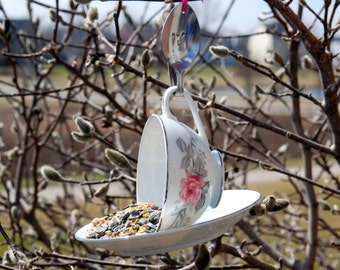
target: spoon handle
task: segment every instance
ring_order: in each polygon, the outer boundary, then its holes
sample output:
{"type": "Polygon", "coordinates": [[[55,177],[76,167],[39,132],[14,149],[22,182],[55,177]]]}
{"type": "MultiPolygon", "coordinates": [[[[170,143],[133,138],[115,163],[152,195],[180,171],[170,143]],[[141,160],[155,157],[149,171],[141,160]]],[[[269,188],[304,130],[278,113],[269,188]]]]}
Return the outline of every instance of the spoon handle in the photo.
{"type": "Polygon", "coordinates": [[[185,70],[183,69],[181,70],[176,70],[176,77],[177,91],[175,92],[175,96],[182,96],[184,95],[183,91],[184,93],[184,76],[185,70]]]}
{"type": "Polygon", "coordinates": [[[172,65],[168,62],[167,65],[169,78],[170,80],[170,86],[174,86],[177,85],[177,77],[176,79],[177,75],[176,72],[172,65]]]}

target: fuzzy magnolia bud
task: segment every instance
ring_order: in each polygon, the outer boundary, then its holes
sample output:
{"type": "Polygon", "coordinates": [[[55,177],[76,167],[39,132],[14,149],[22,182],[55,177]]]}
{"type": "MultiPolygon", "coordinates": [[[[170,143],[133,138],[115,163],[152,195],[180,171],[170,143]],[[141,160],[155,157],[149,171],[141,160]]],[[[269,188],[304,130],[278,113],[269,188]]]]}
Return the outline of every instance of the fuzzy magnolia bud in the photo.
{"type": "Polygon", "coordinates": [[[82,143],[89,141],[92,137],[93,136],[82,134],[84,133],[78,132],[71,132],[71,135],[73,139],[79,142],[83,142],[82,143]]]}
{"type": "Polygon", "coordinates": [[[286,154],[287,151],[289,147],[289,143],[284,143],[286,144],[281,145],[278,149],[277,153],[280,155],[286,154]]]}
{"type": "Polygon", "coordinates": [[[50,244],[52,251],[55,251],[59,246],[61,241],[60,236],[61,238],[60,231],[58,230],[55,232],[54,232],[50,238],[50,244]]]}
{"type": "Polygon", "coordinates": [[[113,119],[114,115],[114,112],[111,106],[107,105],[106,107],[105,105],[104,112],[104,117],[102,119],[103,127],[108,127],[112,126],[113,119]]]}
{"type": "Polygon", "coordinates": [[[253,256],[258,256],[263,251],[263,247],[261,246],[260,245],[257,249],[251,252],[248,253],[253,256]]]}
{"type": "Polygon", "coordinates": [[[93,6],[91,6],[88,11],[87,14],[85,21],[85,26],[89,28],[90,29],[94,28],[98,19],[98,11],[97,7],[93,6]]]}
{"type": "Polygon", "coordinates": [[[257,129],[253,128],[255,129],[252,129],[252,131],[250,135],[250,137],[251,139],[256,141],[260,141],[259,135],[257,129]]]}
{"type": "Polygon", "coordinates": [[[49,14],[50,20],[53,22],[55,22],[57,18],[57,15],[55,10],[54,9],[50,9],[49,14]]]}
{"type": "Polygon", "coordinates": [[[75,9],[77,8],[77,2],[73,0],[69,0],[69,4],[70,8],[74,10],[75,9]]]}
{"type": "Polygon", "coordinates": [[[46,165],[43,165],[40,170],[41,174],[46,180],[51,181],[55,181],[60,182],[58,181],[63,181],[64,178],[62,176],[59,172],[50,166],[46,165]]]}
{"type": "Polygon", "coordinates": [[[253,216],[261,216],[265,214],[266,212],[266,207],[262,202],[261,204],[254,206],[249,212],[250,215],[253,216]]]}
{"type": "Polygon", "coordinates": [[[105,183],[107,184],[104,184],[98,188],[94,194],[94,197],[101,198],[99,197],[104,197],[107,193],[109,189],[109,183],[105,183]]]}
{"type": "Polygon", "coordinates": [[[20,260],[26,261],[27,259],[26,255],[22,252],[23,251],[17,250],[15,251],[11,249],[9,250],[4,252],[2,262],[2,264],[7,265],[16,265],[18,264],[20,260]]]}
{"type": "Polygon", "coordinates": [[[54,144],[58,145],[62,145],[63,141],[59,133],[55,131],[53,131],[51,135],[52,141],[53,139],[54,144]]]}
{"type": "Polygon", "coordinates": [[[289,205],[289,201],[285,199],[276,199],[275,204],[275,206],[269,211],[274,212],[279,211],[284,209],[285,208],[289,205]]]}
{"type": "Polygon", "coordinates": [[[4,29],[5,33],[8,33],[10,29],[11,24],[10,20],[6,19],[5,19],[3,23],[4,25],[4,29]]]}
{"type": "Polygon", "coordinates": [[[273,60],[280,66],[284,67],[285,64],[284,63],[283,57],[279,54],[276,52],[274,52],[273,55],[273,60]]]}
{"type": "Polygon", "coordinates": [[[250,215],[255,216],[260,216],[265,214],[268,212],[274,212],[279,211],[285,208],[289,205],[289,201],[285,199],[276,198],[274,195],[269,195],[263,200],[261,204],[255,206],[249,211],[250,215]]]}
{"type": "Polygon", "coordinates": [[[94,130],[94,126],[88,121],[81,117],[76,117],[75,122],[79,130],[80,131],[85,135],[92,135],[92,134],[94,130]]]}
{"type": "Polygon", "coordinates": [[[264,199],[262,203],[266,206],[266,210],[268,211],[272,211],[272,210],[275,206],[276,201],[276,197],[274,195],[270,195],[268,196],[264,199]]]}
{"type": "Polygon", "coordinates": [[[333,205],[333,206],[331,210],[331,213],[334,215],[340,215],[340,210],[337,204],[333,205]]]}
{"type": "Polygon", "coordinates": [[[6,266],[7,265],[12,265],[16,263],[17,262],[13,263],[11,260],[11,258],[9,252],[10,251],[6,251],[3,253],[2,260],[2,264],[6,266]]]}
{"type": "Polygon", "coordinates": [[[32,20],[32,25],[35,31],[37,31],[39,29],[40,23],[40,18],[36,16],[36,18],[35,16],[32,20]]]}
{"type": "Polygon", "coordinates": [[[14,159],[20,155],[20,150],[18,146],[16,146],[11,149],[5,152],[6,156],[7,155],[9,160],[13,160],[14,159]]]}
{"type": "Polygon", "coordinates": [[[78,209],[73,209],[70,216],[70,223],[72,227],[75,227],[79,224],[80,214],[78,209]]]}
{"type": "Polygon", "coordinates": [[[214,131],[218,128],[219,124],[218,123],[218,117],[216,109],[212,108],[211,107],[210,114],[210,120],[211,130],[214,131]]]}
{"type": "Polygon", "coordinates": [[[23,213],[21,208],[15,205],[13,205],[10,209],[11,216],[15,222],[19,222],[19,221],[22,217],[23,213]]]}
{"type": "Polygon", "coordinates": [[[210,46],[209,49],[212,54],[220,58],[224,58],[228,56],[230,51],[227,47],[220,45],[218,46],[210,46]]]}
{"type": "Polygon", "coordinates": [[[0,35],[7,36],[8,36],[10,28],[11,23],[10,22],[8,19],[5,19],[1,25],[0,23],[0,35]]]}
{"type": "Polygon", "coordinates": [[[115,150],[111,149],[105,149],[105,156],[112,164],[117,166],[121,168],[130,168],[131,166],[127,158],[121,153],[115,150]]]}
{"type": "Polygon", "coordinates": [[[87,18],[92,22],[98,19],[98,10],[96,6],[91,6],[89,10],[88,9],[87,18]]]}
{"type": "Polygon", "coordinates": [[[150,53],[148,49],[145,49],[142,54],[142,64],[144,68],[147,68],[149,66],[150,62],[150,53]]]}
{"type": "Polygon", "coordinates": [[[301,65],[303,69],[312,69],[314,65],[313,62],[312,58],[308,55],[304,55],[306,56],[303,56],[302,60],[301,65]]]}

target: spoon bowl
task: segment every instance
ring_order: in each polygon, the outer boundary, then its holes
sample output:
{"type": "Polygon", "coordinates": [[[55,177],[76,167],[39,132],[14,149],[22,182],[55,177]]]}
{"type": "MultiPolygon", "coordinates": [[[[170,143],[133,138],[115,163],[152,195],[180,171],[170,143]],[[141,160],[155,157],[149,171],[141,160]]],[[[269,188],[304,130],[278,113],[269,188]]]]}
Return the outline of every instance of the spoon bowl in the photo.
{"type": "Polygon", "coordinates": [[[183,78],[186,68],[191,64],[198,54],[200,49],[200,27],[195,13],[192,8],[188,5],[185,12],[182,11],[182,4],[178,4],[172,10],[167,17],[163,27],[162,36],[162,50],[165,57],[176,73],[176,81],[178,88],[177,95],[183,95],[183,78]]]}

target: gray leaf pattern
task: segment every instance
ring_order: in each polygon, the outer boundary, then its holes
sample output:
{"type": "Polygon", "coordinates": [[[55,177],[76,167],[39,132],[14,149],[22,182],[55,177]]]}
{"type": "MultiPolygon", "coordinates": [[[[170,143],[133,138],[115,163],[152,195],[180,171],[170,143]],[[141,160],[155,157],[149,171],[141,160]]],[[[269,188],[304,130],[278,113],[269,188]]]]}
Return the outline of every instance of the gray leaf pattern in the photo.
{"type": "Polygon", "coordinates": [[[176,143],[181,152],[187,152],[187,146],[185,142],[182,138],[178,138],[176,141],[176,143]]]}
{"type": "Polygon", "coordinates": [[[190,166],[190,162],[191,158],[188,154],[184,156],[181,161],[181,169],[186,168],[188,168],[190,166]]]}
{"type": "Polygon", "coordinates": [[[199,156],[197,156],[195,160],[194,158],[193,165],[193,171],[194,173],[202,178],[205,178],[207,175],[207,170],[205,169],[205,165],[203,159],[199,156]]]}
{"type": "Polygon", "coordinates": [[[187,145],[187,143],[183,139],[179,137],[176,141],[176,143],[181,152],[185,153],[185,154],[181,161],[181,169],[186,168],[188,168],[190,165],[191,161],[193,157],[193,150],[191,145],[187,145]]]}
{"type": "Polygon", "coordinates": [[[196,206],[195,205],[195,210],[196,212],[200,210],[204,205],[205,201],[206,198],[204,193],[202,193],[200,198],[196,206]]]}

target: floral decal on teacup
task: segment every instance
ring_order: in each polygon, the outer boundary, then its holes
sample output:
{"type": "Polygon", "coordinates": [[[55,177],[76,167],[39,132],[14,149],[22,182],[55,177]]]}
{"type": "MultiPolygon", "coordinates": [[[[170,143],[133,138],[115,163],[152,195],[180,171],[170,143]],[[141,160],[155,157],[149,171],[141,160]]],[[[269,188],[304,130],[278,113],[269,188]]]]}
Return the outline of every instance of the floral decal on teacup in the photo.
{"type": "Polygon", "coordinates": [[[184,155],[181,160],[181,169],[185,171],[185,177],[180,180],[180,184],[179,199],[176,206],[177,209],[174,214],[175,219],[170,227],[177,227],[187,225],[192,223],[191,219],[192,215],[200,210],[204,205],[206,201],[206,195],[209,190],[209,181],[204,181],[208,174],[206,169],[205,154],[197,145],[196,139],[190,136],[190,139],[187,143],[183,138],[179,137],[176,141],[177,146],[184,155]]]}
{"type": "Polygon", "coordinates": [[[199,177],[200,176],[190,173],[190,171],[186,168],[185,167],[186,178],[182,178],[181,181],[181,189],[179,193],[181,200],[185,202],[194,206],[196,206],[204,194],[201,189],[208,183],[204,181],[199,177]]]}

